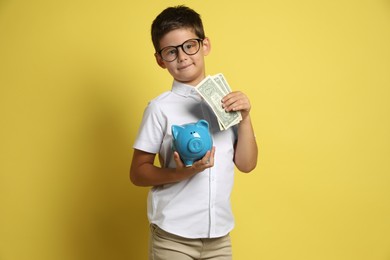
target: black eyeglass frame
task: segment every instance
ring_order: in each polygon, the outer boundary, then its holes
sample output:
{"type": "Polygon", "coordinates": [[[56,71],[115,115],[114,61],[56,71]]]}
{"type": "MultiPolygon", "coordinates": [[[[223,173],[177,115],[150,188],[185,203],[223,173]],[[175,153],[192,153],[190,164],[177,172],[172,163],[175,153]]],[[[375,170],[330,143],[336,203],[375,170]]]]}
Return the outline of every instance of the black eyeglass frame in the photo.
{"type": "Polygon", "coordinates": [[[184,53],[191,56],[196,54],[199,52],[200,48],[203,43],[204,39],[198,38],[193,38],[187,40],[181,44],[176,46],[167,46],[158,51],[157,52],[162,59],[167,62],[171,62],[175,61],[178,57],[179,49],[180,47],[182,49],[184,53]],[[184,47],[184,45],[190,41],[194,41],[195,40],[199,43],[199,47],[197,51],[196,52],[191,54],[187,53],[184,47]],[[177,52],[176,55],[176,57],[172,60],[168,60],[164,59],[163,55],[161,53],[168,48],[175,48],[177,52]]]}

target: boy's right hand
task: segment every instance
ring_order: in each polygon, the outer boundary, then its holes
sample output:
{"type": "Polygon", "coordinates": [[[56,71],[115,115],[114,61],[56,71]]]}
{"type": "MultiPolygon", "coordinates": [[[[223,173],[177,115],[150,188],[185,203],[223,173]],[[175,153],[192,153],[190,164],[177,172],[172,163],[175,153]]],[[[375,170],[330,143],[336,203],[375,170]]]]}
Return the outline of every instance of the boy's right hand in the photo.
{"type": "Polygon", "coordinates": [[[211,150],[207,152],[203,158],[193,163],[191,167],[186,167],[180,158],[180,157],[177,151],[174,152],[174,160],[176,164],[176,169],[179,171],[184,171],[182,172],[189,171],[193,171],[193,174],[195,174],[203,171],[208,168],[210,168],[214,166],[215,147],[213,146],[211,150]]]}

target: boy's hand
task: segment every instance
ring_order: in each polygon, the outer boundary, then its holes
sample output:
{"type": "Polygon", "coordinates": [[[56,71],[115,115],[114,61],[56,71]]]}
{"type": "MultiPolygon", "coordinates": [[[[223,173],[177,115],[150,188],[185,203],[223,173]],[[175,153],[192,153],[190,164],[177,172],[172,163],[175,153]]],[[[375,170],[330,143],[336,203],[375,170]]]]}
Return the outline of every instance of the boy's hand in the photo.
{"type": "Polygon", "coordinates": [[[189,167],[186,167],[180,158],[180,157],[177,151],[174,152],[174,158],[176,165],[176,169],[179,171],[186,171],[190,170],[194,172],[194,174],[204,171],[206,169],[214,166],[215,147],[211,147],[213,148],[209,151],[207,151],[207,152],[203,158],[193,163],[193,165],[189,167]]]}
{"type": "Polygon", "coordinates": [[[251,109],[251,105],[249,100],[247,96],[243,93],[239,91],[234,91],[226,95],[222,100],[222,105],[226,112],[235,111],[240,111],[243,119],[244,119],[248,116],[251,109]]]}

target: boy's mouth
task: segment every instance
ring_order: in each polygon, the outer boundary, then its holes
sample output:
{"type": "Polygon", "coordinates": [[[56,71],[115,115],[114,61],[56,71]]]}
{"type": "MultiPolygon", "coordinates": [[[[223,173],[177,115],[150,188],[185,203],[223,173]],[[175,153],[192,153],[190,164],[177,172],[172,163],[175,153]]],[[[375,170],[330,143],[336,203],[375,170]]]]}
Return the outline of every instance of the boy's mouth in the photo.
{"type": "Polygon", "coordinates": [[[187,65],[179,67],[178,70],[184,70],[190,67],[191,66],[193,65],[191,64],[187,64],[187,65]]]}

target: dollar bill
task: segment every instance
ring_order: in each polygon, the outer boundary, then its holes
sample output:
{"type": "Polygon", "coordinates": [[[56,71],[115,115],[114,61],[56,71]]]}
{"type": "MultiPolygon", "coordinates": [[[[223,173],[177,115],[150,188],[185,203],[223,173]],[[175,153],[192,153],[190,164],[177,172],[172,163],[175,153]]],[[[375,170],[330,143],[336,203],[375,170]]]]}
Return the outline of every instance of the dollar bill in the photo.
{"type": "Polygon", "coordinates": [[[221,90],[226,95],[232,91],[224,84],[223,80],[223,76],[222,74],[218,74],[210,77],[212,77],[212,78],[218,85],[221,90]]]}
{"type": "MultiPolygon", "coordinates": [[[[222,89],[226,91],[226,95],[231,92],[232,92],[230,85],[227,82],[227,81],[222,73],[219,73],[211,77],[218,83],[218,84],[222,89]]],[[[236,112],[240,115],[239,116],[236,121],[232,125],[238,124],[242,119],[241,113],[240,112],[236,112]]]]}
{"type": "Polygon", "coordinates": [[[222,73],[219,73],[213,76],[212,77],[225,92],[227,94],[233,91],[231,89],[230,87],[222,73]]]}
{"type": "Polygon", "coordinates": [[[229,93],[230,87],[227,85],[221,85],[224,84],[220,76],[215,77],[216,81],[212,76],[207,76],[203,81],[198,84],[195,88],[200,95],[201,95],[211,108],[217,117],[222,130],[227,129],[236,124],[240,122],[241,118],[241,113],[238,111],[226,112],[222,105],[221,101],[224,96],[229,93]],[[225,87],[229,87],[229,89],[225,87]]]}

